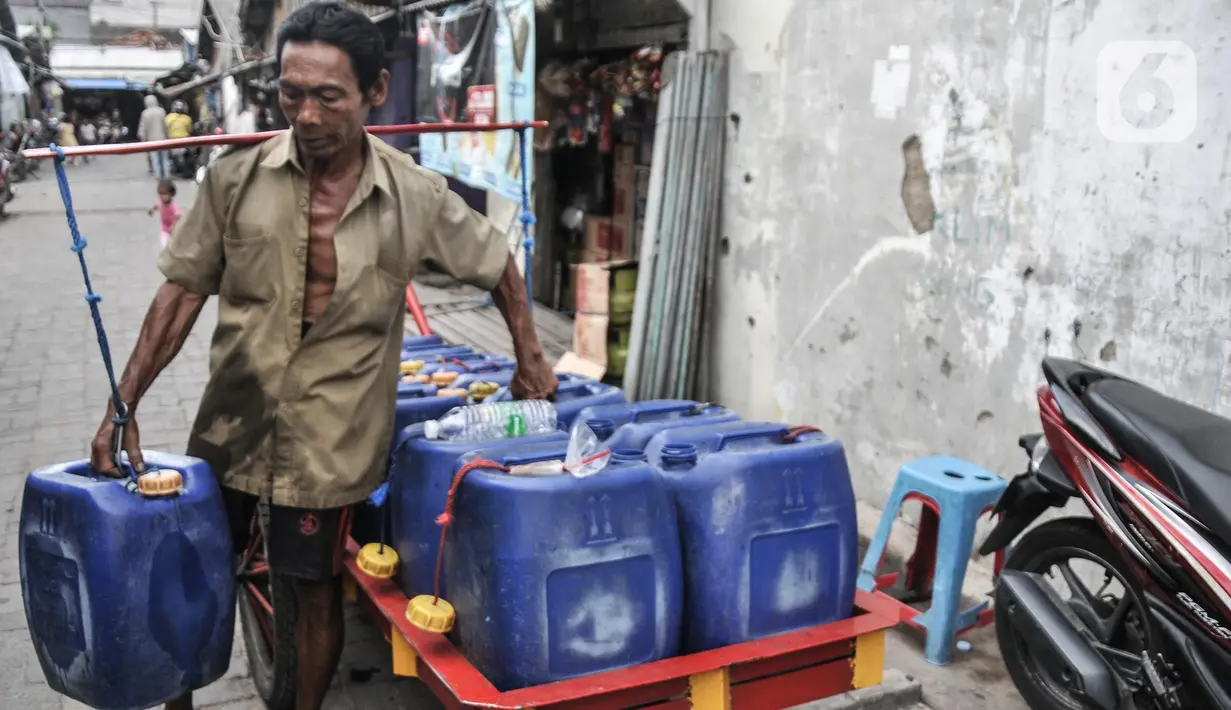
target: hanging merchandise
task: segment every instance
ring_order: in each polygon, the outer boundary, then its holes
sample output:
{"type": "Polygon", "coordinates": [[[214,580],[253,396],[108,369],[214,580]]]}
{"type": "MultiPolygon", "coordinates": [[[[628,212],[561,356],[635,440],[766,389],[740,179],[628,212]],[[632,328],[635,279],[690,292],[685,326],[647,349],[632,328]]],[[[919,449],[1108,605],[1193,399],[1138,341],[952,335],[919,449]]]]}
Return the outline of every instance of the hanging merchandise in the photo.
{"type": "MultiPolygon", "coordinates": [[[[417,24],[418,67],[416,111],[421,122],[454,122],[487,123],[531,121],[534,115],[534,5],[532,0],[471,0],[450,5],[440,13],[421,11],[417,24]]],[[[512,200],[520,200],[522,185],[522,156],[514,136],[506,132],[424,134],[419,140],[421,165],[457,179],[479,189],[494,191],[512,200]]]]}
{"type": "Polygon", "coordinates": [[[688,54],[676,52],[669,56],[664,68],[650,174],[644,232],[640,247],[640,264],[623,386],[634,399],[697,398],[704,381],[697,374],[706,368],[703,315],[712,286],[713,262],[719,223],[726,103],[726,57],[721,53],[688,54]]]}

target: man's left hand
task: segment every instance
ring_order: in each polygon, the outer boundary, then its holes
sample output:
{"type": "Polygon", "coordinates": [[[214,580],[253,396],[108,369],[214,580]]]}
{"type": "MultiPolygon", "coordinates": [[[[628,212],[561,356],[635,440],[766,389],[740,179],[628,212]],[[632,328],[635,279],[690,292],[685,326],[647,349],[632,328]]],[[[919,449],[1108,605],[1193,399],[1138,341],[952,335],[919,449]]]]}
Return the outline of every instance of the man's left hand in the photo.
{"type": "Polygon", "coordinates": [[[553,400],[559,383],[550,366],[540,354],[537,358],[529,358],[519,361],[510,384],[510,391],[514,398],[520,400],[553,400]]]}

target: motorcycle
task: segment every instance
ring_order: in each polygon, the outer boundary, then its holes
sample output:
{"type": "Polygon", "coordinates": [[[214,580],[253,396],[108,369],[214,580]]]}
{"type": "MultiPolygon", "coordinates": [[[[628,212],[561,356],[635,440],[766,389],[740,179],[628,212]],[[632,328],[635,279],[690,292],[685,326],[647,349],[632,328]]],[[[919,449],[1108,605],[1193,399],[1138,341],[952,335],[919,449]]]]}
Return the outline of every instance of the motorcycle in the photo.
{"type": "Polygon", "coordinates": [[[12,168],[15,180],[19,182],[26,178],[35,176],[41,161],[21,157],[24,150],[45,147],[38,138],[30,131],[25,131],[12,159],[12,168]]]}
{"type": "Polygon", "coordinates": [[[7,217],[7,204],[15,197],[10,177],[10,164],[9,159],[5,156],[0,156],[0,219],[7,217]]]}
{"type": "Polygon", "coordinates": [[[995,591],[996,630],[1001,653],[1015,685],[1033,710],[1094,708],[1100,710],[1231,710],[1231,506],[1231,421],[1171,398],[1114,374],[1067,359],[1047,358],[1041,364],[1047,383],[1037,391],[1043,433],[1024,436],[1018,442],[1030,457],[1026,471],[1013,479],[994,510],[1001,517],[978,551],[986,555],[1007,547],[1010,551],[995,591]],[[1091,517],[1054,519],[1020,534],[1049,508],[1063,506],[1074,498],[1088,507],[1091,517]],[[1052,583],[1062,580],[1071,594],[1066,599],[1052,583]],[[1073,563],[1089,563],[1094,569],[1079,575],[1073,563]]]}
{"type": "MultiPolygon", "coordinates": [[[[195,183],[199,185],[203,182],[208,166],[217,160],[223,154],[227,147],[224,145],[216,145],[203,155],[195,172],[194,179],[195,183]]],[[[213,132],[214,136],[223,134],[222,128],[216,128],[213,132]]]]}

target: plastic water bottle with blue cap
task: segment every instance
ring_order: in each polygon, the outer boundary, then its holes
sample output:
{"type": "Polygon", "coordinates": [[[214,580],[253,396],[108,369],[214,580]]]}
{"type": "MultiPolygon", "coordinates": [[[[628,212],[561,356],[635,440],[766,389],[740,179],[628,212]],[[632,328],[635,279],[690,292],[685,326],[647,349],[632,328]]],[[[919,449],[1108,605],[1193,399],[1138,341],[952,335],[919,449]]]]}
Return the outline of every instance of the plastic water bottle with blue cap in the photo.
{"type": "Polygon", "coordinates": [[[461,441],[491,440],[522,437],[549,433],[557,430],[557,417],[555,408],[550,402],[539,400],[524,400],[507,402],[487,402],[475,405],[456,407],[439,419],[423,422],[424,437],[431,440],[461,441]]]}

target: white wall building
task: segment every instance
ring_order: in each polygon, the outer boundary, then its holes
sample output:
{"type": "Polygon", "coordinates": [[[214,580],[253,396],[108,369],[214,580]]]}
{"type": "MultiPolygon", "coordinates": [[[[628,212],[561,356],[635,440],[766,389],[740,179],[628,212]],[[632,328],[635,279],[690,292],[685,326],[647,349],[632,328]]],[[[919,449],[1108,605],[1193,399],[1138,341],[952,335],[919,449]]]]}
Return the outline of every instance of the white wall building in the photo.
{"type": "Polygon", "coordinates": [[[1010,477],[1026,463],[1015,442],[1021,433],[1040,430],[1034,391],[1042,381],[1039,362],[1047,354],[1088,360],[1215,412],[1231,413],[1231,74],[1227,74],[1231,17],[1224,4],[1022,0],[1012,2],[845,0],[711,0],[695,13],[692,42],[732,51],[726,171],[716,313],[714,398],[749,417],[817,424],[845,442],[858,494],[880,505],[901,463],[914,457],[949,452],[1010,477]],[[1136,129],[1118,117],[1149,113],[1153,104],[1111,69],[1112,57],[1130,69],[1159,49],[1171,52],[1161,73],[1174,111],[1136,129]],[[903,190],[907,163],[929,179],[903,190]]]}

